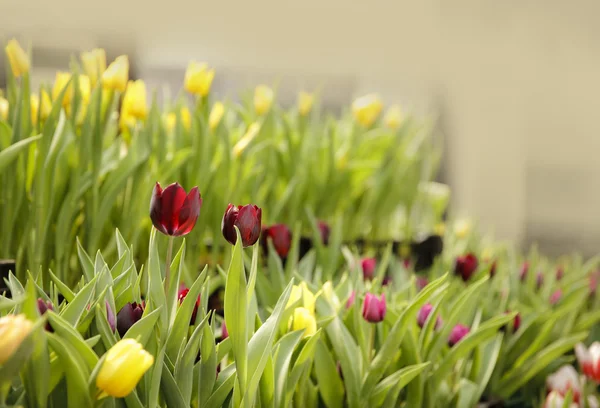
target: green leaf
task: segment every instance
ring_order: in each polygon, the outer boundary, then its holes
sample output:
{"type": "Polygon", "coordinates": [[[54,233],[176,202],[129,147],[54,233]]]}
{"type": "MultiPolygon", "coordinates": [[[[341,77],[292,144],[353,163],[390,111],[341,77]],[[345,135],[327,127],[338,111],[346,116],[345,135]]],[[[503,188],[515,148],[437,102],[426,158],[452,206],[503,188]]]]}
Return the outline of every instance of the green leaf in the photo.
{"type": "MultiPolygon", "coordinates": [[[[172,374],[169,370],[165,361],[162,365],[162,380],[160,383],[162,394],[168,407],[181,408],[189,408],[190,405],[185,403],[184,399],[182,395],[179,387],[172,374]]],[[[164,358],[164,351],[162,355],[164,358]]],[[[156,405],[149,405],[152,406],[158,406],[156,405]]]]}
{"type": "Polygon", "coordinates": [[[94,293],[96,281],[96,277],[94,277],[78,292],[72,302],[68,303],[66,307],[61,311],[60,316],[69,324],[76,327],[82,315],[90,303],[94,293]]]}
{"type": "Polygon", "coordinates": [[[369,399],[369,406],[381,406],[383,403],[388,393],[392,390],[393,393],[397,395],[405,386],[417,376],[427,367],[430,365],[430,361],[422,364],[413,365],[403,368],[395,372],[378,383],[376,387],[374,388],[371,396],[369,399]]]}
{"type": "Polygon", "coordinates": [[[75,297],[75,294],[70,290],[68,286],[63,283],[51,270],[49,270],[49,274],[51,278],[51,279],[54,283],[67,302],[72,302],[75,297]]]}
{"type": "Polygon", "coordinates": [[[274,389],[274,401],[276,407],[284,407],[287,379],[289,375],[289,369],[293,353],[296,347],[302,338],[303,331],[294,331],[282,337],[275,346],[274,361],[274,376],[275,380],[274,389]]]}
{"type": "Polygon", "coordinates": [[[146,345],[149,339],[155,328],[161,313],[161,308],[158,308],[147,314],[141,319],[132,325],[129,329],[125,334],[123,338],[128,338],[135,339],[144,346],[146,345]]]}
{"type": "Polygon", "coordinates": [[[43,135],[36,135],[19,141],[0,151],[0,173],[2,173],[14,160],[18,158],[20,153],[26,150],[29,145],[34,142],[40,139],[43,135]]]}
{"type": "MultiPolygon", "coordinates": [[[[202,330],[206,327],[210,315],[206,315],[200,324],[195,329],[190,339],[177,360],[175,365],[174,376],[184,400],[187,405],[189,405],[193,391],[194,371],[194,363],[198,353],[198,346],[200,342],[202,330]]],[[[215,351],[213,349],[213,355],[216,357],[215,351]]],[[[185,339],[183,339],[184,345],[185,343],[185,339]]]]}
{"type": "Polygon", "coordinates": [[[198,365],[198,381],[197,385],[198,407],[205,407],[214,387],[216,379],[217,359],[217,354],[214,340],[214,336],[209,325],[205,325],[202,330],[203,332],[200,349],[201,355],[201,360],[198,365]]]}
{"type": "Polygon", "coordinates": [[[50,323],[56,334],[66,341],[81,357],[87,365],[89,372],[91,372],[97,363],[99,359],[90,346],[86,343],[81,335],[65,320],[62,317],[50,310],[47,312],[50,323]]]}
{"type": "Polygon", "coordinates": [[[216,407],[221,407],[234,386],[236,377],[235,364],[231,364],[220,372],[217,378],[213,392],[208,400],[203,407],[209,408],[216,407]]]}
{"type": "Polygon", "coordinates": [[[163,346],[160,350],[155,358],[154,365],[151,370],[144,375],[150,375],[150,388],[148,394],[148,407],[155,407],[159,406],[159,394],[161,382],[161,378],[164,371],[168,371],[168,368],[164,367],[164,363],[165,351],[166,346],[163,346]]]}
{"type": "Polygon", "coordinates": [[[161,337],[166,336],[168,325],[168,316],[165,292],[162,282],[162,276],[156,238],[157,230],[152,228],[149,247],[148,274],[149,278],[148,283],[148,295],[154,308],[156,309],[160,308],[160,317],[158,325],[161,335],[161,337]]]}

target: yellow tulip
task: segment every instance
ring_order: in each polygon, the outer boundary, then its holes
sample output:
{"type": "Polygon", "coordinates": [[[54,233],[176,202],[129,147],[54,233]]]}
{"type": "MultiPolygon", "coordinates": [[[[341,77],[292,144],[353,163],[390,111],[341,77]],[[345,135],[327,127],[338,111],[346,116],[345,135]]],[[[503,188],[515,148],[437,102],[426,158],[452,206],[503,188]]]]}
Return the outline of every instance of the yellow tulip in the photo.
{"type": "Polygon", "coordinates": [[[304,329],[303,337],[314,335],[316,333],[317,329],[316,319],[311,311],[303,307],[299,307],[294,310],[292,329],[293,331],[300,330],[304,329]]]}
{"type": "Polygon", "coordinates": [[[69,82],[71,77],[71,73],[58,71],[56,74],[55,80],[52,92],[52,99],[57,100],[59,96],[62,91],[67,85],[69,83],[69,88],[65,92],[62,102],[62,106],[65,107],[69,105],[71,101],[72,95],[72,88],[69,82]]]}
{"type": "Polygon", "coordinates": [[[259,85],[255,88],[254,97],[254,105],[256,114],[263,115],[267,113],[270,109],[272,105],[274,98],[274,93],[272,89],[266,85],[259,85]]]}
{"type": "Polygon", "coordinates": [[[352,105],[352,111],[357,122],[366,127],[371,126],[378,118],[383,108],[383,104],[377,95],[371,94],[356,99],[352,105]]]}
{"type": "Polygon", "coordinates": [[[215,73],[215,69],[209,69],[207,63],[200,63],[193,61],[189,63],[186,71],[184,81],[184,87],[189,93],[202,96],[206,96],[209,93],[215,73]]]}
{"type": "Polygon", "coordinates": [[[85,104],[89,104],[90,97],[91,91],[91,87],[90,78],[86,75],[79,75],[78,79],[79,83],[79,88],[81,96],[82,99],[85,104]]]}
{"type": "Polygon", "coordinates": [[[134,81],[130,80],[123,98],[123,103],[122,110],[134,118],[142,120],[146,118],[148,113],[146,87],[143,80],[138,80],[134,81]]]}
{"type": "Polygon", "coordinates": [[[467,219],[462,219],[457,221],[456,221],[454,225],[454,231],[456,236],[460,239],[465,238],[469,233],[471,229],[471,221],[467,219]]]}
{"type": "Polygon", "coordinates": [[[83,52],[81,55],[81,59],[85,73],[87,74],[90,79],[92,87],[95,87],[99,79],[106,69],[106,53],[104,49],[98,48],[92,50],[88,52],[83,52]]]}
{"type": "Polygon", "coordinates": [[[33,323],[26,319],[25,315],[19,314],[21,315],[8,315],[0,318],[0,366],[6,363],[10,358],[18,349],[21,344],[31,331],[33,323]]]}
{"type": "Polygon", "coordinates": [[[8,100],[2,97],[0,97],[0,119],[4,120],[4,121],[8,120],[9,109],[9,105],[8,100]]]}
{"type": "Polygon", "coordinates": [[[211,130],[215,130],[218,126],[223,116],[225,111],[225,107],[223,103],[219,102],[216,102],[213,106],[209,115],[209,127],[211,130]]]}
{"type": "Polygon", "coordinates": [[[5,47],[5,51],[9,61],[13,75],[16,77],[19,77],[24,74],[28,72],[30,68],[30,62],[28,56],[15,39],[11,39],[5,47]]]}
{"type": "Polygon", "coordinates": [[[124,92],[128,83],[129,75],[129,61],[127,55],[123,55],[116,58],[108,67],[102,75],[102,80],[104,88],[111,90],[116,90],[120,92],[124,92]]]}
{"type": "Polygon", "coordinates": [[[250,125],[246,133],[235,145],[233,149],[233,152],[236,157],[239,157],[251,142],[258,134],[260,130],[261,126],[260,124],[255,122],[250,125]]]}
{"type": "Polygon", "coordinates": [[[170,112],[163,117],[164,124],[167,131],[167,132],[171,132],[175,129],[176,123],[176,115],[174,112],[170,112]]]}
{"type": "Polygon", "coordinates": [[[403,116],[401,108],[399,105],[392,105],[387,111],[384,118],[384,122],[387,127],[391,129],[395,129],[399,128],[403,120],[403,116]]]}
{"type": "Polygon", "coordinates": [[[129,113],[123,110],[122,110],[119,117],[119,127],[122,132],[134,128],[137,122],[135,117],[129,113]]]}
{"type": "Polygon", "coordinates": [[[154,364],[154,357],[144,349],[140,343],[133,339],[123,339],[118,342],[108,350],[101,368],[96,379],[96,386],[106,394],[114,397],[121,398],[125,397],[132,392],[144,374],[154,364]]]}
{"type": "Polygon", "coordinates": [[[192,120],[190,111],[188,107],[182,107],[180,111],[180,116],[183,127],[188,131],[191,129],[191,122],[192,120]]]}
{"type": "Polygon", "coordinates": [[[310,93],[304,92],[300,92],[298,96],[298,107],[300,115],[305,116],[311,111],[314,101],[314,95],[310,93]]]}
{"type": "Polygon", "coordinates": [[[286,307],[288,307],[300,300],[302,300],[301,305],[312,313],[314,313],[315,309],[315,298],[314,294],[310,291],[305,282],[303,282],[299,285],[294,285],[293,287],[286,307]]]}

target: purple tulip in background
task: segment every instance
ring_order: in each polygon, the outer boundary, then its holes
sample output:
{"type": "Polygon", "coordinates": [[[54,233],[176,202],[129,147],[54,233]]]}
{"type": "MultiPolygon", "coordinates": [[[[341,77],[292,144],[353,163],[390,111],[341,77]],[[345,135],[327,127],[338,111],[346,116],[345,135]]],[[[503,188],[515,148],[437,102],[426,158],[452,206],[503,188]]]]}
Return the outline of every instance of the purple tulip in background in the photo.
{"type": "Polygon", "coordinates": [[[363,275],[364,280],[372,280],[374,277],[376,269],[377,261],[375,258],[365,258],[361,260],[361,264],[363,275]]]}
{"type": "MultiPolygon", "coordinates": [[[[431,303],[426,303],[426,304],[422,306],[418,313],[417,318],[417,323],[421,329],[422,328],[423,328],[429,316],[433,310],[433,305],[429,304],[431,303]]],[[[436,330],[441,326],[442,322],[440,316],[437,316],[436,319],[435,327],[434,327],[436,330]]]]}
{"type": "Polygon", "coordinates": [[[451,348],[452,347],[465,337],[469,332],[470,331],[469,327],[466,326],[461,324],[456,324],[458,325],[454,326],[449,336],[448,340],[448,344],[451,348]]]}
{"type": "Polygon", "coordinates": [[[386,313],[386,305],[385,296],[383,293],[379,299],[373,294],[367,293],[364,300],[362,313],[365,320],[371,323],[377,323],[383,321],[385,317],[386,313]]]}
{"type": "Polygon", "coordinates": [[[330,228],[328,224],[326,222],[322,221],[318,221],[317,225],[319,229],[323,245],[327,246],[329,243],[330,232],[330,228]]]}
{"type": "Polygon", "coordinates": [[[116,317],[108,301],[105,301],[106,310],[107,314],[107,320],[111,330],[114,333],[116,329],[116,317]]]}
{"type": "MultiPolygon", "coordinates": [[[[41,298],[37,298],[37,305],[40,315],[44,315],[47,311],[47,310],[51,310],[54,311],[54,309],[53,305],[51,301],[45,301],[41,298]]],[[[54,331],[52,327],[48,321],[45,326],[45,330],[49,332],[53,332],[54,331]]]]}
{"type": "Polygon", "coordinates": [[[122,338],[128,330],[132,326],[141,319],[144,311],[143,304],[131,303],[127,303],[117,314],[117,331],[122,338]]]}

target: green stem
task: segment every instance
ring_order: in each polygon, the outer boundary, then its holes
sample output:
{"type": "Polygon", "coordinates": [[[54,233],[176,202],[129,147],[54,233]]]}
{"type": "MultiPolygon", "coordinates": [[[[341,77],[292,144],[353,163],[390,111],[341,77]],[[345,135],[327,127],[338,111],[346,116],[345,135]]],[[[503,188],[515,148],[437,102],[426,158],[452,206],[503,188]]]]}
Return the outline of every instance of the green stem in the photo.
{"type": "Polygon", "coordinates": [[[374,350],[375,342],[376,328],[376,324],[370,324],[370,334],[368,352],[369,361],[372,361],[371,360],[375,354],[374,350]]]}
{"type": "Polygon", "coordinates": [[[165,289],[165,294],[169,295],[168,294],[169,287],[170,281],[170,270],[172,255],[173,244],[174,238],[173,236],[169,236],[168,243],[168,247],[166,256],[165,277],[164,285],[165,289]]]}

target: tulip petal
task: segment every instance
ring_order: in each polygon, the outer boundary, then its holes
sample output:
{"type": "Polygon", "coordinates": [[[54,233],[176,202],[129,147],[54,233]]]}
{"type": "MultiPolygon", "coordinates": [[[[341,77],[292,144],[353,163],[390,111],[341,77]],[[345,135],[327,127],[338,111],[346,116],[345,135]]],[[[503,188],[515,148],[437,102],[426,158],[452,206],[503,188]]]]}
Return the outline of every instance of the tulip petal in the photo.
{"type": "Polygon", "coordinates": [[[162,209],[162,205],[161,200],[163,191],[159,183],[157,182],[153,190],[151,199],[150,208],[150,216],[153,223],[154,227],[164,234],[168,234],[163,224],[161,219],[162,209]]]}
{"type": "Polygon", "coordinates": [[[244,248],[253,245],[258,239],[260,235],[261,229],[257,207],[253,205],[247,205],[242,207],[239,211],[235,224],[240,231],[244,248]]]}
{"type": "MultiPolygon", "coordinates": [[[[202,202],[200,194],[197,187],[193,187],[183,201],[178,213],[177,227],[173,234],[175,236],[180,236],[188,234],[194,227],[200,212],[202,202]]],[[[182,187],[183,194],[186,194],[182,187]]]]}
{"type": "Polygon", "coordinates": [[[186,198],[186,191],[177,183],[173,183],[163,190],[161,201],[160,223],[164,226],[168,235],[174,236],[179,226],[179,216],[181,208],[186,198]]]}
{"type": "Polygon", "coordinates": [[[234,228],[234,224],[238,216],[239,211],[237,207],[230,203],[227,208],[222,220],[221,229],[224,237],[230,244],[235,245],[237,239],[237,235],[234,228]]]}

